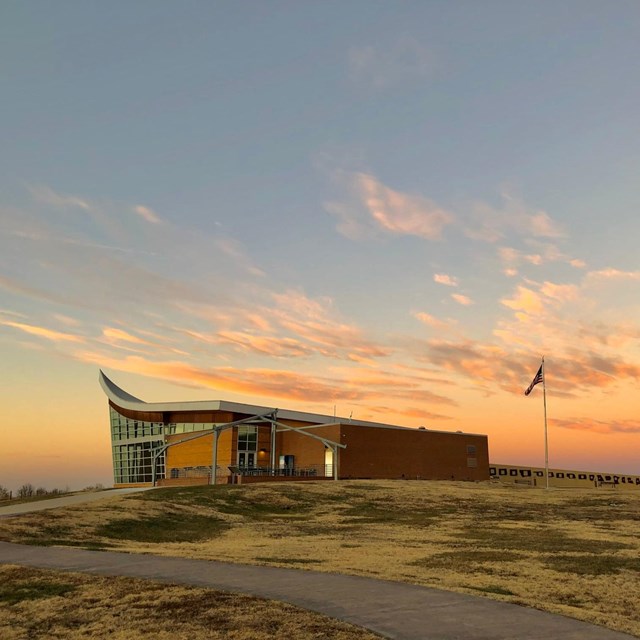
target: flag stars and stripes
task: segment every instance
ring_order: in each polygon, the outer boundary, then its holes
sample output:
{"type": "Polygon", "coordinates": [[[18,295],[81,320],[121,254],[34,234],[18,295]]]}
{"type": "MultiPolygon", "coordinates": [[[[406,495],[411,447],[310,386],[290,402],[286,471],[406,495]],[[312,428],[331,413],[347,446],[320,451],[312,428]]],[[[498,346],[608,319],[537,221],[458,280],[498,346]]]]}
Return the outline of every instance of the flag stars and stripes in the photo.
{"type": "Polygon", "coordinates": [[[523,395],[528,396],[536,385],[544,381],[543,365],[541,365],[537,373],[528,388],[525,391],[523,395]]]}

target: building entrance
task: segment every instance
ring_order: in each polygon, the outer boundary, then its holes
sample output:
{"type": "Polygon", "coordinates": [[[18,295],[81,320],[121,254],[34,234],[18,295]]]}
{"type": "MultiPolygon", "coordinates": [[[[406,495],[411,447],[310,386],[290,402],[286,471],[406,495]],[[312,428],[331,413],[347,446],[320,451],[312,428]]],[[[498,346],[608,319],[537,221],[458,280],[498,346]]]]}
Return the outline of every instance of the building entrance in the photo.
{"type": "Polygon", "coordinates": [[[238,466],[241,468],[255,468],[255,452],[238,452],[238,466]]]}

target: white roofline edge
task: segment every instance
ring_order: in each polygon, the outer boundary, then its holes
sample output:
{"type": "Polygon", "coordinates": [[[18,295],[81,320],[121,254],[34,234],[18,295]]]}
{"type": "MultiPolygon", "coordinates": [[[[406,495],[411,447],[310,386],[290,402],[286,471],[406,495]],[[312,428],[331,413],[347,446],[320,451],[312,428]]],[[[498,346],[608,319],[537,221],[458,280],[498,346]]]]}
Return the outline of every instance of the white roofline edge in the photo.
{"type": "MultiPolygon", "coordinates": [[[[156,412],[207,411],[225,411],[243,413],[250,415],[262,415],[271,411],[277,411],[279,418],[309,422],[343,424],[351,424],[361,426],[402,430],[421,431],[417,428],[393,425],[333,416],[288,410],[218,400],[152,403],[148,403],[126,392],[107,377],[103,371],[99,369],[99,382],[106,396],[117,406],[121,408],[135,411],[156,412]]],[[[466,435],[487,437],[486,435],[457,431],[447,431],[425,428],[425,433],[441,433],[453,435],[466,435]]],[[[308,425],[311,427],[319,425],[308,425]]]]}

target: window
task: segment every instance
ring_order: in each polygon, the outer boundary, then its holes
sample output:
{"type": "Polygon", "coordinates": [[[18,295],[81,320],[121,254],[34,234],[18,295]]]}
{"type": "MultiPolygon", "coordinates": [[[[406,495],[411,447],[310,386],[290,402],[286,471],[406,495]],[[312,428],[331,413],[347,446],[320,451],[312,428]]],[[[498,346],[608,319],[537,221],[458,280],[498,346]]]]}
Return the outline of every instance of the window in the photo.
{"type": "Polygon", "coordinates": [[[257,449],[257,426],[240,425],[238,428],[238,451],[251,451],[255,452],[257,449]]]}

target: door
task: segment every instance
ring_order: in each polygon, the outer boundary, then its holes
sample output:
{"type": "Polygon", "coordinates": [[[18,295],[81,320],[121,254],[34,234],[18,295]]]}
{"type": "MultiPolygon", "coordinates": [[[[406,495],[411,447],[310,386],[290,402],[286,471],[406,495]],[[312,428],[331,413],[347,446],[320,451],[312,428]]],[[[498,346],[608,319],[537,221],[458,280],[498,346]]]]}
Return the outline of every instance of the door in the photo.
{"type": "Polygon", "coordinates": [[[325,450],[325,471],[324,476],[329,477],[333,475],[333,462],[334,462],[333,458],[334,454],[333,450],[327,447],[325,450]]]}
{"type": "Polygon", "coordinates": [[[238,452],[238,466],[241,468],[255,468],[255,452],[238,452]]]}

